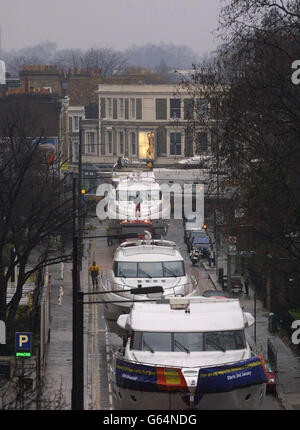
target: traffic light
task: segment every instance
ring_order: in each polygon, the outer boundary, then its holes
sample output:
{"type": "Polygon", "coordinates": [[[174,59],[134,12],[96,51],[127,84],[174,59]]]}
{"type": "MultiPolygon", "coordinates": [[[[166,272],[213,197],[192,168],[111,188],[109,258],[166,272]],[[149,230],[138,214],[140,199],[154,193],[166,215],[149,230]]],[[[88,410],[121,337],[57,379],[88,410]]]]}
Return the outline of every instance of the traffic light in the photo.
{"type": "Polygon", "coordinates": [[[82,199],[85,200],[85,196],[86,190],[84,189],[81,190],[82,199]]]}

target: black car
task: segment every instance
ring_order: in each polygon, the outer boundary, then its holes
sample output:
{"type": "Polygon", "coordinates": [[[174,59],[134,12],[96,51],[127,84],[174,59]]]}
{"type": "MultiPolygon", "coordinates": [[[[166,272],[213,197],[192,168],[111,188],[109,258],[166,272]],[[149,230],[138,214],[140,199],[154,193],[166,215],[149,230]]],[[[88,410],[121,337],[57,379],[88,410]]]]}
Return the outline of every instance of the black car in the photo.
{"type": "Polygon", "coordinates": [[[210,237],[206,234],[207,235],[199,234],[201,235],[196,235],[191,239],[190,244],[190,249],[191,249],[195,248],[199,250],[204,258],[208,258],[211,248],[211,241],[210,237]]]}
{"type": "Polygon", "coordinates": [[[189,252],[193,247],[193,242],[195,237],[209,237],[206,231],[202,229],[203,230],[196,231],[192,231],[190,232],[186,241],[187,247],[189,252]]]}

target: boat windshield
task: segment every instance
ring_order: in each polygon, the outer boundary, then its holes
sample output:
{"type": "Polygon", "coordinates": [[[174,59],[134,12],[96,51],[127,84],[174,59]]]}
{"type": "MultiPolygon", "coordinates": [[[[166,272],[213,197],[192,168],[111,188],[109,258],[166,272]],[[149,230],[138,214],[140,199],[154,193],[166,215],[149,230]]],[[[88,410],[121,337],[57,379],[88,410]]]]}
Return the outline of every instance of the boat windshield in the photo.
{"type": "Polygon", "coordinates": [[[146,332],[134,331],[131,336],[131,349],[136,350],[149,350],[149,345],[153,351],[185,352],[216,351],[223,351],[245,349],[246,347],[245,335],[243,330],[233,330],[231,331],[197,332],[172,332],[146,332]]]}
{"type": "Polygon", "coordinates": [[[170,261],[166,262],[114,262],[114,274],[116,277],[131,278],[162,278],[177,277],[181,277],[185,276],[185,270],[183,261],[170,261]]]}
{"type": "Polygon", "coordinates": [[[142,201],[156,201],[161,200],[161,191],[159,190],[117,190],[116,193],[116,200],[119,201],[132,201],[134,202],[139,199],[142,201]]]}

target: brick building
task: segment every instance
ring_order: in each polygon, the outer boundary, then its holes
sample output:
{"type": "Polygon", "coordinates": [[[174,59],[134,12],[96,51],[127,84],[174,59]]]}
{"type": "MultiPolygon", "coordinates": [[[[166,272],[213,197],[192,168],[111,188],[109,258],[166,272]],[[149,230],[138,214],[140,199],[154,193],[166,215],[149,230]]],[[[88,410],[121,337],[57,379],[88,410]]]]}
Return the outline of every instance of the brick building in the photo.
{"type": "Polygon", "coordinates": [[[61,162],[64,162],[68,156],[67,138],[68,128],[67,117],[68,99],[60,99],[56,94],[51,94],[48,90],[39,88],[33,88],[26,92],[24,88],[16,88],[7,91],[0,96],[0,117],[2,126],[14,117],[17,122],[18,126],[22,127],[27,136],[32,136],[37,139],[41,137],[51,145],[57,156],[59,155],[61,162]]]}

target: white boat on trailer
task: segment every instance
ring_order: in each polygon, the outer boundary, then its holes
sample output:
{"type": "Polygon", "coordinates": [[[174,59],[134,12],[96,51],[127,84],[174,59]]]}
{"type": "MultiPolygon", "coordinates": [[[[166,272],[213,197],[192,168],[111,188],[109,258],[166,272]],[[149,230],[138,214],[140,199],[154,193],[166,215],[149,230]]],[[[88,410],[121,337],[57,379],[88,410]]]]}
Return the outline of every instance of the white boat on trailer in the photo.
{"type": "Polygon", "coordinates": [[[134,242],[123,242],[116,250],[114,254],[113,265],[106,278],[102,278],[100,282],[100,290],[102,294],[102,298],[104,302],[104,314],[109,331],[115,332],[120,335],[124,334],[117,324],[117,320],[120,315],[125,313],[129,313],[134,301],[155,300],[158,298],[164,298],[176,296],[189,296],[199,295],[199,291],[197,286],[187,275],[185,268],[184,259],[175,243],[170,241],[165,240],[151,239],[149,234],[147,239],[138,240],[134,242]],[[134,289],[142,291],[146,288],[161,287],[162,293],[139,294],[130,292],[134,289]]]}
{"type": "Polygon", "coordinates": [[[123,234],[138,233],[143,234],[145,229],[151,230],[152,236],[158,238],[166,235],[168,226],[167,222],[170,218],[170,202],[162,193],[160,184],[155,180],[154,171],[147,169],[141,169],[131,170],[129,167],[112,172],[112,182],[115,188],[108,194],[107,213],[110,223],[110,227],[113,234],[123,234]]]}
{"type": "Polygon", "coordinates": [[[267,378],[263,360],[261,356],[255,356],[246,340],[245,329],[254,323],[252,315],[243,311],[237,299],[218,299],[199,297],[180,298],[176,297],[168,300],[144,303],[135,303],[129,315],[119,316],[118,323],[127,333],[126,346],[114,353],[111,371],[114,410],[129,410],[181,410],[186,409],[209,410],[237,410],[259,409],[264,401],[267,378]]]}

